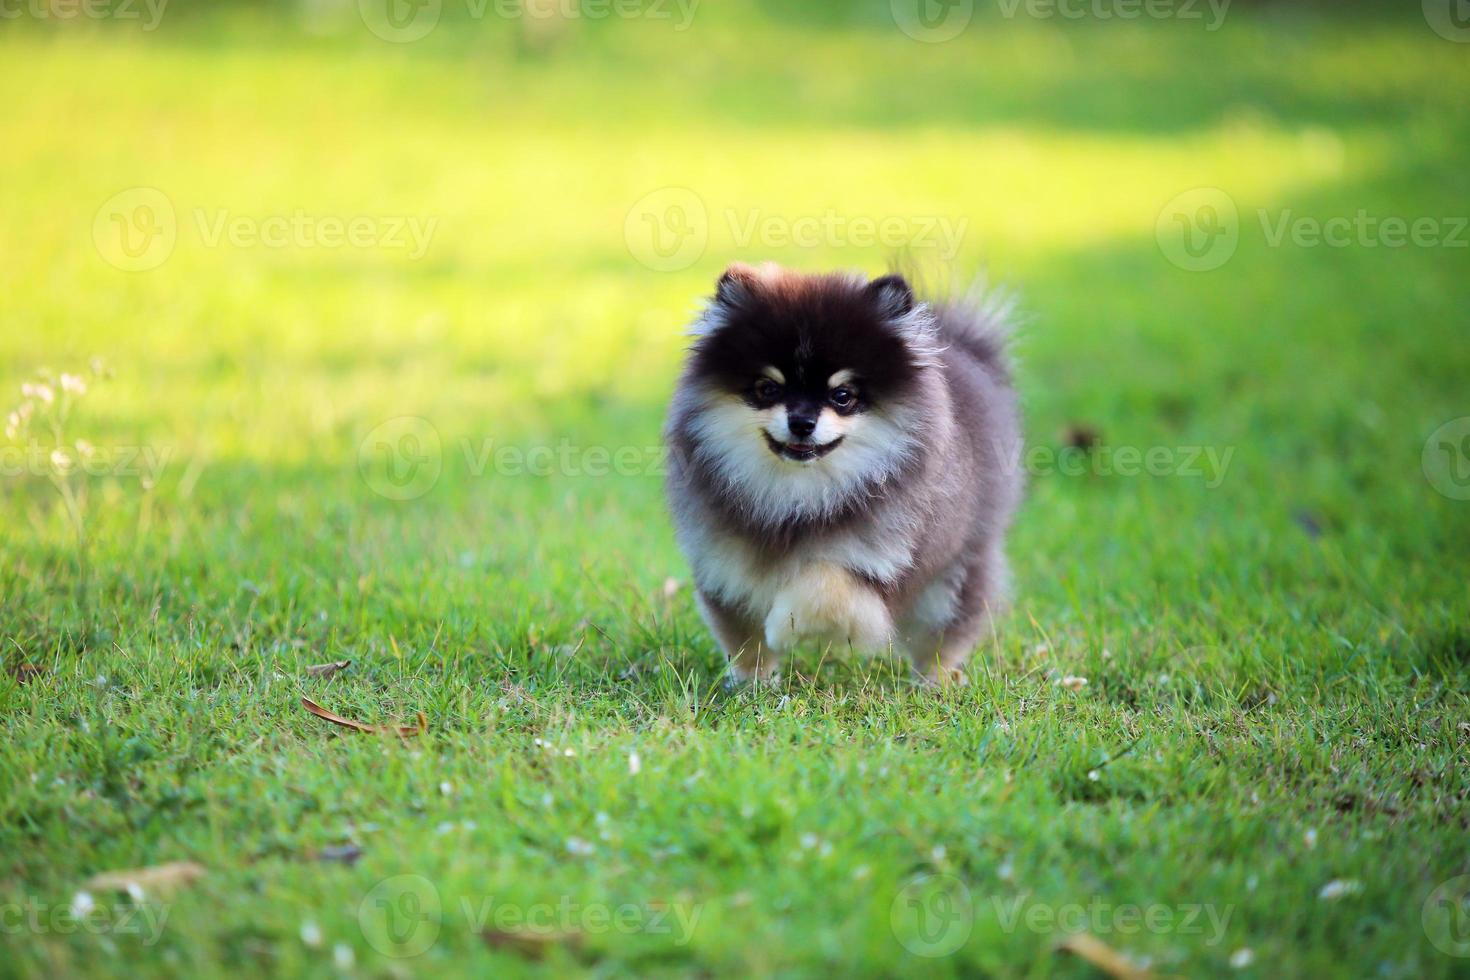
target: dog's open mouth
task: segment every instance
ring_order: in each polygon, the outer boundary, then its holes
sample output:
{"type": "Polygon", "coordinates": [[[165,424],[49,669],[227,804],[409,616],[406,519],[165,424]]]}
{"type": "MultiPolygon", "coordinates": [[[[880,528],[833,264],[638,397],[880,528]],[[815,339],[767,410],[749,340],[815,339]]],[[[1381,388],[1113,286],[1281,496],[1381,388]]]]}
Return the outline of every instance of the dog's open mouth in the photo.
{"type": "Polygon", "coordinates": [[[804,443],[800,442],[783,443],[777,440],[768,433],[763,433],[771,451],[780,457],[799,462],[809,462],[827,455],[841,443],[844,437],[841,436],[825,444],[804,443]]]}

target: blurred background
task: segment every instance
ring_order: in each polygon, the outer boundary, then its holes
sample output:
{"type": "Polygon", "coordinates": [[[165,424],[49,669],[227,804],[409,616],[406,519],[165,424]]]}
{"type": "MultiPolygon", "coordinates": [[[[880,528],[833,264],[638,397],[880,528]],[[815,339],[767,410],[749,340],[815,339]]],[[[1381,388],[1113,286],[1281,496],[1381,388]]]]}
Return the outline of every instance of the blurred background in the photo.
{"type": "MultiPolygon", "coordinates": [[[[106,365],[64,435],[12,460],[2,489],[9,547],[37,555],[63,553],[73,530],[47,481],[55,441],[88,508],[94,548],[135,556],[139,570],[212,555],[254,581],[356,528],[354,562],[400,546],[431,567],[569,570],[615,561],[653,585],[682,573],[660,513],[657,467],[588,480],[561,461],[539,475],[516,469],[514,453],[561,445],[655,452],[691,310],[733,259],[878,273],[900,252],[946,275],[982,274],[1017,293],[1026,324],[1018,340],[1036,503],[1022,520],[1022,574],[1034,591],[1078,575],[1099,587],[1116,561],[1143,579],[1214,551],[1249,575],[1329,530],[1372,571],[1374,556],[1438,556],[1459,574],[1445,528],[1466,529],[1458,428],[1427,452],[1431,434],[1465,415],[1466,230],[1470,29],[1455,2],[1393,6],[1190,0],[865,0],[849,3],[682,0],[305,0],[296,4],[5,0],[0,57],[16,87],[0,125],[7,158],[0,213],[0,378],[9,392],[38,375],[106,365]],[[1158,473],[1118,466],[1088,447],[1170,450],[1158,473]],[[83,482],[74,436],[111,457],[83,482]],[[1058,464],[1067,452],[1093,453],[1071,477],[1058,464]],[[460,548],[503,532],[497,549],[460,548]]],[[[544,601],[542,581],[515,606],[544,601]]]]}

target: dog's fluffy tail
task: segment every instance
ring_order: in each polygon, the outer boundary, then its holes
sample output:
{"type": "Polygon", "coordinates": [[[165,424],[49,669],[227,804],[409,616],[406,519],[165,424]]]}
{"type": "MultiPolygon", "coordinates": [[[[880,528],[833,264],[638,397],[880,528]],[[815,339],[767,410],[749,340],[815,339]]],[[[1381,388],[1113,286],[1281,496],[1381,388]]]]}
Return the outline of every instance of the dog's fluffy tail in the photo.
{"type": "Polygon", "coordinates": [[[1017,316],[1017,300],[1013,293],[991,287],[982,274],[964,281],[948,275],[942,282],[926,274],[911,261],[899,260],[896,271],[907,279],[932,312],[938,342],[942,345],[960,347],[1008,384],[1012,376],[1011,345],[1016,332],[1017,316]]]}

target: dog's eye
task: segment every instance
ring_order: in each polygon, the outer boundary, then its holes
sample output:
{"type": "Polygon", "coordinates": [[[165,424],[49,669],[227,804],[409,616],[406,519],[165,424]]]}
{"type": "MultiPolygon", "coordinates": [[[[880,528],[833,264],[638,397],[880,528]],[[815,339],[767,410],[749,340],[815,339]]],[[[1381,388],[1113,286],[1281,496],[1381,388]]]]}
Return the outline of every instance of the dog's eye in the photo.
{"type": "Polygon", "coordinates": [[[762,377],[756,381],[753,390],[756,400],[764,404],[770,404],[779,399],[782,393],[782,386],[769,378],[762,377]]]}
{"type": "Polygon", "coordinates": [[[829,394],[829,400],[833,406],[839,409],[846,409],[852,407],[856,400],[856,394],[852,389],[844,386],[833,389],[829,394]]]}

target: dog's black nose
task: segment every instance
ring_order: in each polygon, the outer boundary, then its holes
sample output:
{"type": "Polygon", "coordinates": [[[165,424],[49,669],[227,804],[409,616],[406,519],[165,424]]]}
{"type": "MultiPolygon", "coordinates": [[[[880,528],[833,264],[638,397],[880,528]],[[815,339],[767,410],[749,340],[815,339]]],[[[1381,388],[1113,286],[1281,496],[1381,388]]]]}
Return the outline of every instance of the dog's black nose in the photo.
{"type": "Polygon", "coordinates": [[[814,432],[816,425],[816,416],[808,414],[788,411],[788,427],[793,435],[803,438],[809,436],[814,432]]]}

